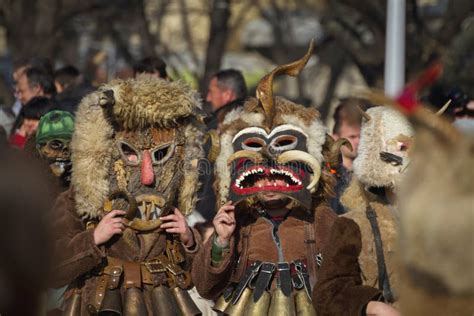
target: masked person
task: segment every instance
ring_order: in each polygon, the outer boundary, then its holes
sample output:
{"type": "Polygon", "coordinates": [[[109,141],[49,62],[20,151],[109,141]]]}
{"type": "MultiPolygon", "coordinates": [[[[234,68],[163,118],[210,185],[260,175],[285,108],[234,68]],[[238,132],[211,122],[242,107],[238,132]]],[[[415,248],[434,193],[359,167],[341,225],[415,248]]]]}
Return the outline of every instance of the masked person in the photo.
{"type": "Polygon", "coordinates": [[[71,168],[70,145],[71,140],[74,129],[74,118],[72,114],[68,112],[55,110],[47,113],[47,114],[41,117],[36,134],[35,142],[40,158],[47,162],[52,173],[59,181],[59,186],[65,189],[69,187],[71,175],[71,168]]]}
{"type": "Polygon", "coordinates": [[[70,284],[65,296],[64,312],[68,315],[110,314],[115,315],[171,315],[200,313],[185,290],[191,286],[190,269],[192,256],[199,248],[199,238],[187,225],[184,217],[194,209],[198,184],[197,160],[203,156],[201,142],[203,132],[200,100],[188,86],[178,82],[171,83],[157,78],[142,78],[135,80],[116,80],[83,99],[76,114],[75,132],[71,144],[71,158],[73,166],[70,189],[59,197],[55,205],[57,234],[55,271],[57,286],[70,284]]]}
{"type": "MultiPolygon", "coordinates": [[[[313,108],[306,108],[279,97],[273,97],[272,87],[273,77],[279,74],[298,74],[312,54],[312,47],[300,61],[278,67],[260,81],[257,90],[257,98],[249,98],[242,109],[231,112],[226,116],[221,127],[220,150],[216,160],[218,201],[222,204],[213,221],[215,233],[198,253],[193,264],[193,279],[200,294],[204,297],[217,300],[215,309],[229,315],[293,315],[297,314],[311,315],[315,313],[310,299],[312,286],[315,284],[319,268],[324,259],[323,249],[326,243],[331,226],[336,216],[326,203],[334,181],[326,165],[326,148],[340,152],[340,146],[336,148],[328,147],[326,130],[319,118],[319,113],[313,108]]],[[[362,299],[360,305],[367,304],[368,300],[362,299]]]]}
{"type": "Polygon", "coordinates": [[[401,180],[409,164],[409,152],[412,146],[413,138],[413,130],[407,119],[399,112],[392,108],[383,106],[367,109],[363,122],[358,156],[354,162],[354,171],[355,177],[341,198],[342,204],[350,211],[343,216],[354,220],[360,227],[362,239],[362,249],[359,261],[363,276],[364,284],[379,288],[383,293],[386,300],[392,303],[397,300],[399,276],[395,257],[398,233],[399,216],[396,204],[396,194],[401,180]]]}

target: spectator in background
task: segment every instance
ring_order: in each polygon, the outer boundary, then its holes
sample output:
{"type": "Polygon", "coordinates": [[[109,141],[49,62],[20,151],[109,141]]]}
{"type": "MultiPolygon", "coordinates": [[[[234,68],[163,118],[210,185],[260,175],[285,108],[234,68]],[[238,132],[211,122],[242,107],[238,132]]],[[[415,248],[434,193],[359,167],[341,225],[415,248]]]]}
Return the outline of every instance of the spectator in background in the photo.
{"type": "MultiPolygon", "coordinates": [[[[223,120],[226,114],[234,109],[242,106],[244,101],[247,96],[247,88],[242,73],[234,69],[226,69],[218,72],[213,75],[210,81],[206,100],[210,103],[213,111],[212,115],[207,123],[208,130],[218,130],[219,125],[223,120]]],[[[213,188],[214,176],[214,164],[207,159],[200,162],[201,176],[200,181],[202,185],[201,189],[198,193],[199,199],[196,208],[199,214],[203,216],[205,220],[210,220],[215,216],[216,198],[213,188]]],[[[204,144],[204,148],[207,154],[211,151],[211,138],[207,138],[210,140],[204,144]]]]}
{"type": "Polygon", "coordinates": [[[11,131],[17,128],[19,126],[12,127],[17,123],[16,119],[20,113],[22,107],[22,103],[18,99],[18,83],[21,77],[24,73],[27,68],[32,67],[41,69],[45,72],[51,74],[52,72],[52,68],[49,59],[36,57],[37,58],[25,59],[19,59],[14,62],[13,67],[13,74],[12,74],[14,85],[14,93],[16,100],[13,105],[6,107],[2,107],[0,110],[0,125],[6,130],[7,136],[10,135],[11,131]]]}
{"type": "Polygon", "coordinates": [[[161,58],[157,57],[147,57],[137,62],[133,67],[134,75],[135,79],[139,74],[148,74],[154,77],[161,78],[166,80],[170,80],[169,79],[166,69],[166,64],[161,58]]]}
{"type": "Polygon", "coordinates": [[[23,105],[29,102],[32,98],[40,96],[51,98],[56,92],[52,75],[49,73],[39,68],[31,67],[25,70],[20,76],[18,80],[17,90],[18,98],[23,105]]]}
{"type": "Polygon", "coordinates": [[[80,73],[78,69],[71,65],[70,65],[57,69],[54,73],[54,83],[57,93],[59,94],[71,87],[76,85],[76,83],[80,75],[80,73]]]}
{"type": "Polygon", "coordinates": [[[24,113],[23,109],[30,100],[35,97],[42,97],[51,98],[55,92],[54,81],[51,73],[42,68],[29,67],[25,69],[19,77],[16,88],[17,90],[17,97],[23,107],[19,114],[16,118],[9,135],[12,135],[22,127],[24,119],[24,113]]]}
{"type": "Polygon", "coordinates": [[[214,129],[218,128],[219,123],[222,122],[226,114],[232,110],[242,105],[247,96],[247,88],[242,74],[240,71],[233,69],[226,69],[220,71],[213,75],[209,83],[206,101],[210,103],[213,114],[208,124],[208,129],[214,129]]]}
{"type": "Polygon", "coordinates": [[[74,114],[80,102],[84,96],[94,91],[94,89],[90,83],[82,76],[78,69],[71,65],[70,65],[57,69],[54,73],[54,84],[58,93],[55,97],[55,101],[59,110],[66,111],[74,114]]]}
{"type": "Polygon", "coordinates": [[[462,90],[456,89],[451,91],[449,97],[452,101],[452,105],[455,119],[454,122],[454,126],[464,134],[474,136],[474,99],[470,96],[465,93],[462,90]]]}
{"type": "Polygon", "coordinates": [[[50,99],[46,97],[33,97],[22,109],[20,115],[23,119],[21,125],[11,134],[9,142],[11,146],[23,149],[29,136],[35,134],[41,117],[53,108],[54,105],[50,99]]]}
{"type": "Polygon", "coordinates": [[[336,140],[343,138],[347,139],[350,143],[352,147],[352,150],[346,146],[341,147],[342,159],[342,166],[335,170],[337,182],[335,188],[336,195],[330,202],[331,207],[339,214],[341,214],[345,212],[343,205],[339,201],[340,197],[350,182],[352,175],[352,165],[355,158],[356,158],[359,144],[362,118],[359,108],[364,111],[368,109],[371,106],[368,102],[358,98],[345,98],[340,101],[336,108],[333,116],[335,124],[334,124],[332,137],[336,140]]]}

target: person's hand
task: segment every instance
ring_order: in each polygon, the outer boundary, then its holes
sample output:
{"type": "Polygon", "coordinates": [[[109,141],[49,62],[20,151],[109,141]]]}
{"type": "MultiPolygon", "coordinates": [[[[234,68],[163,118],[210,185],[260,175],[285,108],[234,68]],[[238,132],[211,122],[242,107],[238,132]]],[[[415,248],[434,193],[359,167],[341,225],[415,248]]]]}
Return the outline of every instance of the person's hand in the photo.
{"type": "Polygon", "coordinates": [[[232,201],[229,201],[220,208],[217,213],[213,220],[213,224],[217,235],[217,242],[219,245],[226,246],[229,242],[230,238],[232,235],[236,227],[235,214],[235,206],[231,205],[232,201]]]}
{"type": "Polygon", "coordinates": [[[110,240],[113,236],[117,234],[121,234],[125,228],[122,217],[119,216],[126,215],[126,212],[121,210],[113,210],[105,215],[100,221],[94,231],[93,235],[95,244],[99,246],[100,245],[110,240]]]}
{"type": "Polygon", "coordinates": [[[194,240],[193,235],[189,227],[183,214],[176,208],[174,208],[174,213],[160,218],[163,223],[161,224],[160,228],[164,229],[168,233],[174,233],[179,234],[180,239],[183,245],[187,248],[192,248],[194,245],[194,240]]]}
{"type": "Polygon", "coordinates": [[[28,119],[24,119],[24,120],[19,130],[20,134],[24,136],[29,136],[35,133],[37,129],[39,122],[39,120],[28,119]]]}
{"type": "Polygon", "coordinates": [[[384,316],[401,316],[400,312],[391,306],[385,303],[381,302],[374,301],[370,301],[367,306],[366,311],[366,315],[369,316],[379,316],[377,315],[384,316]]]}

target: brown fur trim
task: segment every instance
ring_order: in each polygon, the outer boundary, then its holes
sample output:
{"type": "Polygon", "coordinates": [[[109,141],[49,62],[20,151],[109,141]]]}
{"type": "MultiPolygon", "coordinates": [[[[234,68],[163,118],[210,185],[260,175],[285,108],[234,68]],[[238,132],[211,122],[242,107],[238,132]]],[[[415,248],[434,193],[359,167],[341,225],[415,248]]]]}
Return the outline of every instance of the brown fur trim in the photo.
{"type": "Polygon", "coordinates": [[[125,129],[130,130],[152,126],[163,127],[173,127],[180,124],[180,120],[190,116],[197,115],[201,107],[200,100],[197,93],[192,90],[189,86],[179,81],[169,82],[165,80],[148,77],[140,77],[140,80],[116,80],[100,88],[100,91],[110,90],[114,91],[115,105],[113,105],[113,115],[115,120],[125,129]]]}
{"type": "Polygon", "coordinates": [[[365,210],[368,204],[368,201],[365,195],[363,186],[360,182],[356,177],[352,177],[352,179],[349,185],[345,190],[342,195],[340,200],[342,204],[346,209],[350,210],[361,209],[365,210]]]}
{"type": "Polygon", "coordinates": [[[197,201],[197,197],[196,193],[200,187],[198,180],[199,175],[198,166],[198,161],[204,157],[204,151],[202,145],[202,141],[204,138],[205,132],[200,124],[189,124],[185,129],[185,135],[186,141],[185,145],[184,168],[183,184],[179,193],[178,203],[178,207],[184,215],[188,215],[193,211],[197,201]]]}
{"type": "Polygon", "coordinates": [[[102,108],[98,104],[100,94],[96,92],[85,97],[82,101],[76,114],[75,127],[75,131],[72,138],[71,145],[72,176],[71,183],[75,193],[76,208],[79,216],[95,218],[99,216],[105,198],[109,193],[109,175],[113,144],[113,129],[109,122],[104,117],[102,108]]]}

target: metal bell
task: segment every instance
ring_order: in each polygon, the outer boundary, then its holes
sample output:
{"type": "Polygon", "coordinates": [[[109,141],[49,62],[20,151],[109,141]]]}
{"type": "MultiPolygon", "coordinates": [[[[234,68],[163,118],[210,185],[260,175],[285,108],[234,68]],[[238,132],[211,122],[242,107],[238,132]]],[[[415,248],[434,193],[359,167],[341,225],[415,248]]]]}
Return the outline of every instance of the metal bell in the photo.
{"type": "Polygon", "coordinates": [[[237,302],[234,304],[230,303],[226,309],[225,308],[224,314],[227,314],[233,316],[241,316],[245,315],[246,306],[248,302],[251,298],[252,291],[249,287],[245,288],[237,302]]]}
{"type": "Polygon", "coordinates": [[[126,289],[125,295],[124,316],[130,316],[147,315],[147,310],[146,305],[144,299],[144,295],[141,289],[133,287],[126,289]]]}
{"type": "Polygon", "coordinates": [[[268,315],[273,316],[292,316],[296,315],[294,303],[293,295],[285,296],[281,289],[282,288],[276,288],[272,291],[271,298],[271,302],[269,310],[268,315]]]}
{"type": "Polygon", "coordinates": [[[98,314],[101,315],[117,315],[121,316],[122,314],[122,300],[120,290],[119,288],[112,290],[108,290],[105,294],[104,299],[99,310],[98,314]]]}
{"type": "Polygon", "coordinates": [[[316,312],[313,306],[311,299],[309,298],[307,293],[305,289],[302,289],[295,292],[296,311],[297,315],[306,316],[316,316],[316,312]]]}
{"type": "Polygon", "coordinates": [[[201,310],[197,307],[190,295],[189,292],[179,287],[175,287],[171,290],[177,303],[177,304],[183,315],[202,315],[202,314],[201,310]]]}
{"type": "Polygon", "coordinates": [[[259,299],[255,302],[254,302],[253,298],[250,298],[246,308],[245,315],[248,316],[256,315],[257,316],[266,316],[268,313],[271,297],[269,292],[265,291],[259,299]]]}
{"type": "Polygon", "coordinates": [[[171,291],[169,287],[161,285],[154,288],[152,292],[151,296],[153,311],[153,315],[168,316],[172,316],[181,315],[181,312],[171,291]]]}
{"type": "Polygon", "coordinates": [[[77,316],[81,315],[81,306],[82,296],[80,290],[76,289],[68,300],[66,304],[66,307],[63,315],[66,316],[77,316]]]}

